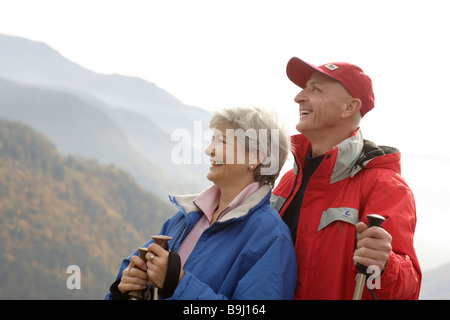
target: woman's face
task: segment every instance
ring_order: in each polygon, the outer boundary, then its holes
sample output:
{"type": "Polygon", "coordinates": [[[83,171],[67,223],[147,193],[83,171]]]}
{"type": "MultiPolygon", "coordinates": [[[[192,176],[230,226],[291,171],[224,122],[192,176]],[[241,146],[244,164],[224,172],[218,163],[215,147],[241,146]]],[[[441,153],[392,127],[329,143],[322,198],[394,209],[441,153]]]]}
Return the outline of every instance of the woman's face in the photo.
{"type": "Polygon", "coordinates": [[[235,130],[225,126],[214,129],[212,140],[210,144],[206,149],[205,152],[210,158],[211,166],[207,176],[207,178],[219,187],[240,184],[240,182],[248,181],[248,183],[253,182],[253,175],[250,169],[249,158],[249,154],[238,140],[235,134],[235,130]]]}

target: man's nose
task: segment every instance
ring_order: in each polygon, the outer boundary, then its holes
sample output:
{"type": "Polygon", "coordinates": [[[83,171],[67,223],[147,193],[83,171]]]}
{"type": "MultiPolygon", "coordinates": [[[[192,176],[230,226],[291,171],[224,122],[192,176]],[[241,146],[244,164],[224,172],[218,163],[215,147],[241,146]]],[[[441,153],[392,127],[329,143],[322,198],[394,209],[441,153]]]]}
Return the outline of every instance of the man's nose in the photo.
{"type": "Polygon", "coordinates": [[[308,98],[305,92],[305,90],[302,90],[295,96],[294,101],[299,104],[307,101],[308,98]]]}

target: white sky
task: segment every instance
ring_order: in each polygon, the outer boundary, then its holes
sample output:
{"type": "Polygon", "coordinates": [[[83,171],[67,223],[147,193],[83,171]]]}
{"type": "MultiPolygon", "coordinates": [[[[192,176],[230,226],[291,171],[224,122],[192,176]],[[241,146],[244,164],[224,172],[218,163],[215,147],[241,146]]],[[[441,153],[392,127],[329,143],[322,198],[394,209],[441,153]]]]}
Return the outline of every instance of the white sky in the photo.
{"type": "MultiPolygon", "coordinates": [[[[365,137],[379,144],[395,146],[403,152],[404,174],[416,194],[418,207],[437,210],[443,219],[449,219],[449,210],[444,198],[425,192],[430,185],[445,195],[450,177],[450,155],[448,127],[450,58],[448,0],[383,0],[373,1],[351,0],[306,1],[298,0],[228,0],[224,1],[206,0],[0,0],[0,33],[18,36],[46,43],[74,62],[99,73],[115,73],[143,78],[168,91],[183,102],[210,110],[237,105],[256,105],[278,111],[294,134],[299,111],[293,99],[299,89],[286,78],[285,67],[290,57],[297,56],[316,65],[336,61],[345,61],[358,65],[372,78],[376,99],[375,108],[364,117],[361,128],[365,137]],[[419,160],[407,162],[412,155],[444,157],[435,164],[419,160]],[[435,166],[432,171],[427,170],[430,165],[435,166]],[[422,193],[418,195],[414,187],[422,193]]],[[[430,239],[429,235],[447,231],[441,224],[425,218],[426,222],[417,228],[416,239],[426,261],[424,267],[430,267],[450,260],[450,245],[448,240],[440,238],[430,239]],[[443,240],[448,248],[443,254],[438,249],[443,240]],[[426,224],[428,230],[420,231],[426,224]]],[[[426,214],[418,212],[419,219],[426,214]]]]}

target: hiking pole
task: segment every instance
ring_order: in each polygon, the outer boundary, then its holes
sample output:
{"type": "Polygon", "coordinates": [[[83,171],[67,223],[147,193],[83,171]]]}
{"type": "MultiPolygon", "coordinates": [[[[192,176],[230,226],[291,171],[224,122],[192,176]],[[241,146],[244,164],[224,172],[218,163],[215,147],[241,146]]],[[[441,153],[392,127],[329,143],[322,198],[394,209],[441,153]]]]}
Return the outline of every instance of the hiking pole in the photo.
{"type": "MultiPolygon", "coordinates": [[[[156,236],[151,236],[155,243],[161,247],[166,250],[169,250],[168,245],[168,241],[172,239],[171,237],[162,235],[154,235],[156,236]]],[[[157,288],[154,284],[153,296],[153,300],[158,300],[158,286],[157,288]]]]}
{"type": "MultiPolygon", "coordinates": [[[[130,297],[129,300],[142,300],[143,298],[143,293],[146,289],[142,290],[135,290],[131,291],[128,293],[130,297]]],[[[148,251],[147,248],[143,247],[140,247],[138,248],[139,252],[139,257],[146,262],[146,258],[145,257],[148,251]]]]}
{"type": "MultiPolygon", "coordinates": [[[[160,235],[154,235],[156,236],[151,236],[155,243],[167,250],[168,250],[168,241],[172,239],[171,237],[160,235]]],[[[130,300],[142,300],[143,298],[143,292],[148,289],[143,289],[145,290],[141,290],[131,291],[129,292],[130,300]]],[[[138,247],[139,253],[139,257],[146,262],[147,262],[146,258],[145,257],[148,252],[148,248],[142,247],[138,247]]],[[[157,287],[154,287],[154,291],[153,300],[157,300],[157,287]]]]}
{"type": "MultiPolygon", "coordinates": [[[[358,271],[358,273],[356,277],[356,285],[353,297],[353,300],[361,300],[362,294],[366,283],[367,273],[367,267],[358,263],[356,263],[356,267],[358,271]]],[[[375,226],[380,227],[385,220],[385,218],[379,215],[375,214],[369,214],[368,216],[367,214],[368,224],[368,228],[375,226]]]]}

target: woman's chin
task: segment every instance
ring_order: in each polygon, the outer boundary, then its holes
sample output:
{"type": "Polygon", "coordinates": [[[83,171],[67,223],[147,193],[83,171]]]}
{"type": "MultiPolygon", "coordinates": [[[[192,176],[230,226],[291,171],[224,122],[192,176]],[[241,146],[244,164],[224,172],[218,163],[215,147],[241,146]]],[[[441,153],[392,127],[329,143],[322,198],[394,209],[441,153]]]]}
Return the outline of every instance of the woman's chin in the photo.
{"type": "Polygon", "coordinates": [[[214,183],[216,183],[218,179],[220,179],[223,174],[223,166],[211,166],[209,171],[207,174],[207,179],[214,183]]]}
{"type": "Polygon", "coordinates": [[[216,176],[213,172],[209,171],[211,172],[208,172],[206,178],[210,181],[214,183],[215,179],[216,181],[216,176]]]}

